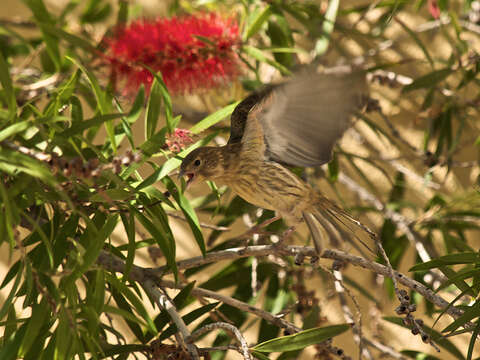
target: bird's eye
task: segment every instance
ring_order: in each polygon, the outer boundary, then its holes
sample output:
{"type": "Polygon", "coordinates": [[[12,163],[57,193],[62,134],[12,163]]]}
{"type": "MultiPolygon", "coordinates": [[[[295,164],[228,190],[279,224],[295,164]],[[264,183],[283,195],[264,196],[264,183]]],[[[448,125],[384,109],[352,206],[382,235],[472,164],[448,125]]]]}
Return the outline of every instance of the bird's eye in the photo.
{"type": "Polygon", "coordinates": [[[202,162],[198,159],[194,161],[194,166],[197,166],[198,167],[201,163],[202,162]]]}

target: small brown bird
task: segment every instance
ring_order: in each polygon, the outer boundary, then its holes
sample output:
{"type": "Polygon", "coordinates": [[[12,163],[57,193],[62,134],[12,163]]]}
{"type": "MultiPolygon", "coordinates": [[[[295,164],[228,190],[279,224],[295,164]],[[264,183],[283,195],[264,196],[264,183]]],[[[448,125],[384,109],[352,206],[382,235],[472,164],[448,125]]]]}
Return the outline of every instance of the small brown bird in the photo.
{"type": "Polygon", "coordinates": [[[324,73],[306,73],[297,75],[286,82],[268,87],[247,97],[236,107],[231,116],[231,131],[228,143],[221,147],[202,147],[194,150],[185,157],[181,165],[180,174],[188,177],[187,184],[204,180],[211,180],[228,185],[232,190],[246,201],[263,208],[273,210],[293,228],[305,219],[311,233],[316,250],[320,255],[322,247],[322,228],[332,240],[337,241],[353,233],[349,225],[354,224],[368,232],[369,230],[289,170],[286,165],[308,167],[321,165],[330,161],[333,146],[349,126],[351,116],[360,106],[367,90],[364,72],[337,72],[324,73]]]}

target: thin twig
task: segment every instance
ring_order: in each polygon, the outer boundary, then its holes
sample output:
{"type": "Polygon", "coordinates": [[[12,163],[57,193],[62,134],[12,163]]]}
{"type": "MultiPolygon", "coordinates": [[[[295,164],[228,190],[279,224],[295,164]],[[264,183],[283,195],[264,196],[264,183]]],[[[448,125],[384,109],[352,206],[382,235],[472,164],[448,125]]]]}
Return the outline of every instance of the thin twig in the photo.
{"type": "Polygon", "coordinates": [[[53,89],[62,79],[62,75],[57,73],[49,77],[30,84],[24,85],[20,87],[23,91],[28,92],[32,92],[44,89],[53,89]]]}
{"type": "Polygon", "coordinates": [[[359,358],[360,360],[364,355],[367,359],[372,360],[373,359],[372,355],[368,349],[363,347],[364,339],[362,332],[362,322],[360,310],[360,306],[353,295],[345,285],[343,281],[343,277],[342,273],[338,270],[333,270],[332,275],[334,279],[335,285],[335,290],[338,296],[340,303],[346,322],[353,324],[352,330],[354,337],[354,341],[358,344],[359,348],[359,358]],[[358,317],[358,321],[355,321],[354,315],[347,302],[345,294],[348,294],[352,300],[357,310],[358,317]]]}
{"type": "MultiPolygon", "coordinates": [[[[452,18],[446,17],[441,17],[440,19],[424,23],[416,27],[415,32],[424,32],[433,30],[438,28],[441,26],[450,24],[452,18]]],[[[469,21],[465,20],[458,20],[458,24],[459,24],[467,30],[476,34],[480,34],[480,26],[469,21]]]]}
{"type": "Polygon", "coordinates": [[[11,18],[1,18],[0,21],[0,26],[16,26],[20,27],[33,28],[37,27],[37,24],[35,22],[22,19],[18,17],[15,17],[11,18]]]}
{"type": "Polygon", "coordinates": [[[423,262],[431,261],[431,257],[425,247],[419,234],[414,231],[410,226],[414,221],[408,219],[403,215],[388,208],[376,197],[363,187],[342,172],[340,172],[337,180],[356,193],[361,199],[370,203],[379,211],[383,213],[385,217],[393,221],[403,233],[404,232],[407,238],[415,247],[418,254],[423,262]]]}
{"type": "MultiPolygon", "coordinates": [[[[225,295],[222,295],[216,292],[201,288],[197,287],[192,289],[190,294],[194,296],[206,297],[217,300],[243,311],[251,313],[281,328],[283,328],[292,333],[295,333],[301,331],[301,329],[289,322],[271,314],[271,313],[250,305],[246,303],[225,295]]],[[[159,280],[158,284],[163,287],[178,289],[182,289],[187,285],[181,284],[176,284],[175,282],[167,280],[159,280]]]]}
{"type": "MultiPolygon", "coordinates": [[[[230,229],[229,227],[219,226],[202,222],[200,222],[200,226],[204,228],[219,231],[229,231],[230,229]]],[[[170,212],[167,212],[167,215],[170,217],[181,220],[186,222],[188,220],[182,215],[170,212]]]]}
{"type": "Polygon", "coordinates": [[[384,354],[393,358],[397,360],[408,360],[408,358],[407,358],[390,347],[383,344],[379,342],[374,340],[370,340],[366,338],[364,340],[366,344],[380,351],[384,354]]]}
{"type": "Polygon", "coordinates": [[[249,347],[245,339],[239,330],[234,326],[228,323],[224,322],[216,322],[214,323],[208,324],[195,331],[192,335],[193,340],[197,339],[198,337],[215,329],[222,329],[234,335],[237,339],[240,344],[241,350],[242,350],[242,354],[245,360],[253,360],[251,355],[249,351],[249,347]]]}
{"type": "Polygon", "coordinates": [[[182,337],[177,337],[178,341],[182,347],[187,350],[192,359],[196,360],[200,359],[199,355],[198,350],[192,342],[191,335],[185,323],[181,317],[176,310],[175,306],[169,298],[159,290],[154,282],[150,279],[146,279],[142,284],[146,292],[152,297],[160,309],[165,309],[176,326],[182,337]]]}

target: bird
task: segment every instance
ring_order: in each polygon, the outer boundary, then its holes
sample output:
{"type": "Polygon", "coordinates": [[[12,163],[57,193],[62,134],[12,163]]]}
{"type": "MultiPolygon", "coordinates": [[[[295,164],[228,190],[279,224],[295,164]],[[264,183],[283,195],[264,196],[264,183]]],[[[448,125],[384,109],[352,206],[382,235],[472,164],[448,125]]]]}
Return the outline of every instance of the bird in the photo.
{"type": "Polygon", "coordinates": [[[372,237],[374,233],[291,171],[289,167],[316,167],[331,161],[333,147],[350,125],[352,115],[361,108],[368,93],[365,71],[357,69],[348,71],[335,69],[319,72],[311,70],[296,74],[286,81],[269,85],[251,94],[238,104],[231,115],[230,137],[225,146],[205,146],[194,149],[181,161],[179,177],[187,177],[187,187],[194,183],[210,180],[227,185],[234,193],[255,206],[275,211],[277,216],[273,219],[283,218],[292,231],[304,221],[308,225],[316,252],[320,255],[324,246],[324,238],[329,238],[332,243],[336,244],[346,237],[350,239],[355,232],[352,228],[356,225],[372,237]]]}

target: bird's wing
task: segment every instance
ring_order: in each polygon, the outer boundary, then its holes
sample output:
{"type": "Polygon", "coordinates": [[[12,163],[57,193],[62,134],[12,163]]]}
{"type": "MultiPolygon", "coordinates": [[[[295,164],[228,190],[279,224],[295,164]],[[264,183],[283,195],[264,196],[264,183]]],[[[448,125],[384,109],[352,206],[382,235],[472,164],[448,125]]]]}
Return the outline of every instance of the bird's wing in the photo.
{"type": "Polygon", "coordinates": [[[267,88],[261,92],[251,95],[239,104],[232,115],[232,128],[229,143],[241,142],[247,144],[261,136],[264,143],[265,152],[266,156],[273,160],[295,166],[317,166],[328,162],[331,158],[332,149],[335,143],[349,126],[351,116],[358,108],[366,91],[365,73],[361,72],[337,73],[326,73],[320,74],[311,72],[295,76],[288,82],[267,88]]]}

